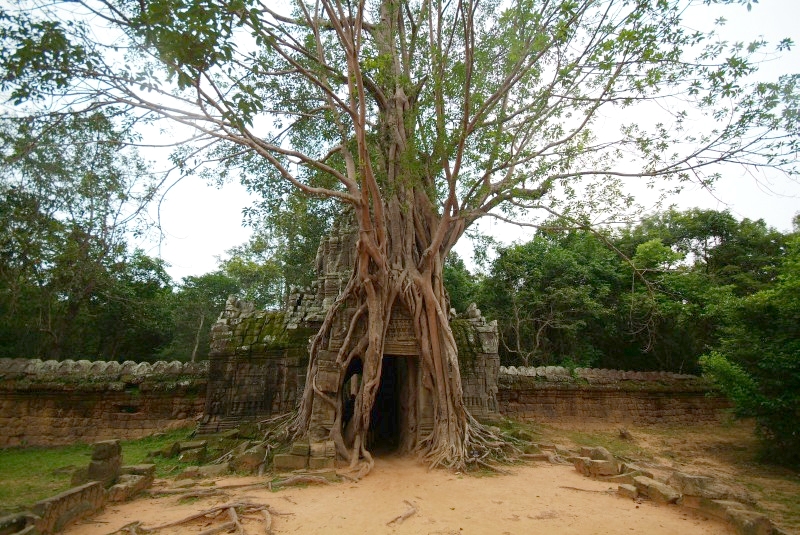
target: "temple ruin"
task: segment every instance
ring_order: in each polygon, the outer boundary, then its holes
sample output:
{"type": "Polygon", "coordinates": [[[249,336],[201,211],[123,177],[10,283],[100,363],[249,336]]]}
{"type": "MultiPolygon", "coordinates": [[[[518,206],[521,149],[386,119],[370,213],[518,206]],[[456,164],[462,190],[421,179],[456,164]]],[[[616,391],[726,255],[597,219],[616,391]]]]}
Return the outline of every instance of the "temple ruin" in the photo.
{"type": "MultiPolygon", "coordinates": [[[[256,311],[252,305],[230,298],[211,332],[211,349],[205,415],[200,427],[200,432],[215,432],[235,427],[246,421],[262,420],[295,409],[303,393],[308,363],[308,342],[319,330],[327,312],[348,281],[353,269],[356,233],[352,226],[335,224],[331,235],[320,244],[315,263],[317,278],[311,287],[291,292],[283,311],[256,311]]],[[[428,430],[433,421],[432,394],[422,381],[418,360],[420,352],[407,311],[396,306],[386,334],[381,383],[371,417],[371,447],[380,450],[408,450],[413,446],[412,435],[428,430]]],[[[497,327],[495,322],[486,322],[479,310],[472,306],[460,316],[451,310],[450,322],[459,348],[459,364],[466,408],[478,419],[498,415],[497,399],[499,366],[497,327]]],[[[333,331],[320,353],[316,387],[330,398],[341,396],[345,406],[357,387],[361,371],[357,360],[343,373],[335,364],[337,352],[342,345],[353,310],[345,308],[335,320],[333,331]]],[[[334,408],[315,397],[308,438],[313,443],[327,440],[334,421],[334,408]]],[[[345,433],[350,415],[345,414],[342,423],[345,433]]]]}

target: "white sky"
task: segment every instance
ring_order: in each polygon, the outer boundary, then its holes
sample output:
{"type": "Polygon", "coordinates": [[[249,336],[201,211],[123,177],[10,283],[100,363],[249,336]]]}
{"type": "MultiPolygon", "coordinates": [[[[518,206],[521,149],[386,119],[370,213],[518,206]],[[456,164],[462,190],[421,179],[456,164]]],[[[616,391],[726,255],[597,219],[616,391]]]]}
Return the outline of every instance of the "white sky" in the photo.
{"type": "MultiPolygon", "coordinates": [[[[161,223],[165,236],[159,245],[145,245],[148,254],[161,257],[170,264],[169,273],[177,281],[188,275],[200,275],[216,269],[217,260],[226,250],[247,241],[251,230],[242,227],[242,210],[252,202],[245,189],[237,183],[230,183],[219,189],[208,185],[199,178],[187,178],[171,189],[161,204],[161,223]]],[[[727,168],[713,193],[694,187],[687,188],[682,194],[671,200],[680,208],[700,207],[723,210],[728,209],[739,218],[762,219],[783,232],[791,229],[791,220],[800,209],[800,184],[775,174],[755,177],[741,169],[727,168]]],[[[763,65],[758,78],[770,79],[781,73],[800,72],[800,3],[796,0],[762,0],[749,12],[741,5],[717,6],[705,9],[709,14],[708,20],[691,21],[697,29],[709,29],[712,21],[720,16],[728,20],[721,31],[727,40],[748,42],[762,35],[772,46],[782,38],[789,37],[795,41],[795,48],[779,60],[763,65]]],[[[481,228],[493,233],[504,243],[528,239],[533,231],[512,229],[487,220],[481,228]]],[[[458,253],[467,258],[471,256],[471,245],[464,239],[457,247],[458,253]]]]}

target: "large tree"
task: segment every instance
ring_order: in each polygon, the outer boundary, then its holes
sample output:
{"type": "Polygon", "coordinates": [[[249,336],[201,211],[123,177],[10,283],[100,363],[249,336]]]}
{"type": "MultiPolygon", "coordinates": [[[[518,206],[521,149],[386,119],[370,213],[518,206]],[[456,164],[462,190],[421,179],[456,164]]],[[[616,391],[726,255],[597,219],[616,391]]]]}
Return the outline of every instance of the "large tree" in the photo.
{"type": "Polygon", "coordinates": [[[460,467],[492,446],[491,436],[464,409],[455,341],[448,323],[448,300],[441,278],[446,254],[474,221],[488,215],[517,221],[523,211],[569,212],[571,220],[585,226],[594,214],[624,205],[621,182],[628,177],[669,178],[711,177],[718,162],[789,167],[797,146],[796,77],[748,85],[753,56],[764,51],[765,42],[732,47],[683,26],[684,2],[664,0],[517,0],[510,2],[467,0],[292,0],[281,6],[255,0],[81,0],[63,5],[31,1],[36,10],[2,14],[11,29],[3,31],[5,87],[16,101],[69,94],[69,104],[121,103],[194,129],[193,150],[183,149],[180,164],[187,170],[219,158],[256,172],[260,190],[284,196],[289,186],[311,196],[330,198],[352,207],[358,233],[353,274],[312,343],[306,391],[295,423],[298,435],[309,428],[314,398],[333,405],[339,422],[344,402],[315,388],[321,346],[331,334],[335,318],[349,311],[347,335],[335,361],[341,381],[355,358],[362,362],[363,374],[354,405],[354,432],[345,440],[340,425],[329,431],[341,454],[367,470],[373,461],[366,445],[371,412],[381,380],[384,337],[397,304],[409,313],[418,340],[423,383],[433,399],[434,421],[430,433],[418,433],[412,446],[433,464],[460,467]],[[650,102],[661,114],[650,130],[645,124],[625,124],[626,108],[650,102]],[[592,128],[609,112],[622,118],[619,133],[595,137],[592,128]],[[694,121],[703,115],[710,119],[705,129],[694,121]],[[96,24],[91,32],[81,20],[96,24]]]}

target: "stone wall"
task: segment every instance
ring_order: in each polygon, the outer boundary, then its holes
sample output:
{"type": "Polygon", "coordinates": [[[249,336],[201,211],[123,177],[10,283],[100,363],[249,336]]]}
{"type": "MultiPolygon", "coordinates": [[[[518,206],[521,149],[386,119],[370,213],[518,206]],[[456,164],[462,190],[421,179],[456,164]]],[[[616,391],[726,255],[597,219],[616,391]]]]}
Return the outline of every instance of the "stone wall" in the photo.
{"type": "Polygon", "coordinates": [[[563,367],[500,367],[498,401],[500,413],[509,417],[541,422],[627,423],[640,425],[655,424],[691,424],[719,421],[724,409],[732,407],[728,399],[715,395],[709,383],[696,376],[661,372],[631,372],[578,368],[571,372],[563,367]]]}
{"type": "Polygon", "coordinates": [[[0,447],[27,445],[60,445],[78,442],[91,442],[111,438],[131,439],[174,428],[192,425],[204,409],[208,363],[157,362],[153,363],[86,361],[47,361],[23,359],[0,359],[0,447]]]}
{"type": "MultiPolygon", "coordinates": [[[[218,410],[217,418],[203,417],[209,430],[265,414],[277,414],[294,407],[304,384],[305,365],[297,355],[255,355],[248,353],[195,364],[167,363],[63,362],[0,358],[0,447],[27,445],[55,445],[118,438],[135,438],[176,427],[192,425],[205,410],[218,410]],[[206,400],[206,380],[219,379],[206,400]]],[[[485,333],[470,340],[470,333],[482,329],[481,318],[462,318],[452,324],[462,350],[460,357],[465,400],[475,416],[486,417],[497,411],[505,416],[543,422],[585,422],[647,424],[658,423],[684,424],[717,421],[723,409],[731,407],[726,399],[713,395],[710,386],[699,377],[659,372],[630,372],[550,367],[531,368],[499,367],[488,358],[493,338],[485,333]],[[496,388],[496,402],[486,394],[496,388]]]]}
{"type": "Polygon", "coordinates": [[[200,433],[212,433],[236,427],[247,421],[253,421],[288,412],[295,408],[303,390],[308,359],[307,349],[309,337],[316,331],[306,325],[286,324],[284,313],[255,310],[251,304],[230,298],[218,320],[211,329],[211,349],[209,353],[209,373],[204,415],[199,428],[200,433]]]}

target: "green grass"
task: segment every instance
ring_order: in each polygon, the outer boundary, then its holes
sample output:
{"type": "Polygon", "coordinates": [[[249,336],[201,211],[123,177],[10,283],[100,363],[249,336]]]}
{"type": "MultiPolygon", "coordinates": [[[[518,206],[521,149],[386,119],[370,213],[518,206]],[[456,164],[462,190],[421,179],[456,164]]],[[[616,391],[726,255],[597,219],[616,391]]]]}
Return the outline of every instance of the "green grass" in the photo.
{"type": "MultiPolygon", "coordinates": [[[[22,510],[36,502],[64,491],[71,487],[71,477],[75,469],[87,466],[91,459],[92,446],[85,443],[67,446],[16,448],[0,450],[0,515],[22,510]]],[[[156,464],[156,475],[160,478],[177,472],[187,464],[173,458],[167,459],[159,457],[147,459],[148,452],[158,450],[177,441],[184,440],[191,434],[192,429],[182,429],[155,436],[136,440],[122,441],[123,464],[134,464],[151,463],[156,464]]]]}
{"type": "Polygon", "coordinates": [[[25,506],[68,489],[74,469],[87,465],[91,457],[91,445],[72,445],[63,447],[11,449],[0,450],[0,505],[0,513],[17,511],[25,506]]]}
{"type": "Polygon", "coordinates": [[[122,441],[123,464],[130,465],[147,463],[156,464],[156,477],[165,477],[176,474],[191,463],[183,463],[176,458],[166,458],[159,456],[148,458],[149,452],[158,451],[176,442],[189,440],[194,430],[192,427],[172,431],[140,439],[122,441]]]}

